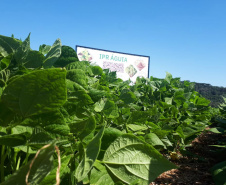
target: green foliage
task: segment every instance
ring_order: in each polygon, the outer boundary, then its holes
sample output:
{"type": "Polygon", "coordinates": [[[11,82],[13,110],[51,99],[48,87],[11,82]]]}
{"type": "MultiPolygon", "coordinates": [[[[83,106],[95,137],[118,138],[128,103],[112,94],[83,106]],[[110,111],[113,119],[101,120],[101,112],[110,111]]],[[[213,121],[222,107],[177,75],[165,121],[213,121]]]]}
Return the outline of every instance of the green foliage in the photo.
{"type": "Polygon", "coordinates": [[[55,148],[54,149],[54,144],[52,144],[41,150],[40,154],[36,157],[35,157],[33,163],[32,161],[28,162],[25,166],[21,167],[19,171],[16,172],[11,176],[4,182],[0,184],[3,185],[13,185],[11,184],[18,185],[25,185],[27,184],[25,180],[28,175],[28,182],[32,184],[39,184],[52,169],[53,165],[53,160],[52,156],[54,152],[55,148]]]}
{"type": "Polygon", "coordinates": [[[74,49],[68,46],[62,46],[62,50],[61,54],[59,58],[54,64],[55,67],[65,67],[67,65],[76,61],[79,61],[76,53],[74,49]]]}
{"type": "Polygon", "coordinates": [[[226,173],[226,161],[222,161],[224,162],[219,163],[213,167],[211,168],[211,172],[213,176],[213,179],[216,185],[226,185],[226,177],[225,179],[226,173]]]}
{"type": "Polygon", "coordinates": [[[63,105],[66,100],[66,88],[65,81],[66,71],[59,69],[50,69],[46,70],[38,70],[21,76],[12,81],[4,90],[1,98],[3,102],[9,108],[16,113],[24,117],[28,117],[29,116],[51,111],[59,106],[63,105]]]}
{"type": "Polygon", "coordinates": [[[88,86],[87,85],[87,80],[86,75],[84,71],[80,69],[73,69],[68,71],[67,72],[67,79],[71,80],[71,81],[75,82],[84,87],[88,86]]]}
{"type": "Polygon", "coordinates": [[[138,179],[140,180],[138,184],[148,184],[153,181],[163,172],[177,167],[171,163],[167,160],[151,146],[140,140],[132,135],[125,134],[115,140],[110,146],[105,153],[103,160],[103,162],[107,168],[115,177],[119,179],[123,182],[127,184],[132,183],[138,179]]]}
{"type": "Polygon", "coordinates": [[[62,47],[59,39],[51,46],[41,45],[38,52],[30,49],[30,35],[22,42],[10,37],[0,36],[0,142],[1,156],[0,171],[2,184],[17,184],[16,179],[18,179],[18,183],[25,184],[25,177],[29,170],[30,160],[40,148],[48,144],[50,148],[42,149],[36,160],[39,162],[33,164],[35,170],[30,173],[29,182],[39,184],[55,184],[55,175],[58,171],[58,157],[54,149],[55,145],[59,147],[61,158],[60,180],[62,184],[149,184],[161,173],[177,167],[163,157],[159,151],[166,153],[182,149],[191,142],[192,138],[197,137],[210,123],[212,116],[216,114],[209,106],[210,102],[194,91],[194,84],[189,82],[181,82],[179,78],[174,78],[168,72],[165,79],[151,78],[137,78],[135,85],[130,85],[130,81],[124,81],[116,77],[116,73],[93,65],[86,61],[79,62],[73,49],[66,46],[62,47]],[[56,67],[66,67],[61,69],[56,67]]]}

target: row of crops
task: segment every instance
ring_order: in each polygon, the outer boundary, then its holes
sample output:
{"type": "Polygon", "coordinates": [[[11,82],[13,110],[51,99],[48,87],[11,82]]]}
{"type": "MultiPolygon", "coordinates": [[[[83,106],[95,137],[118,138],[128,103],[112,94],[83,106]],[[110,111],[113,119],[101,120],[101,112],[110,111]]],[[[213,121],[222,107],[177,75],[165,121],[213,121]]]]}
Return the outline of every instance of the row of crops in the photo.
{"type": "Polygon", "coordinates": [[[180,78],[173,78],[170,73],[166,73],[165,79],[151,78],[137,78],[136,84],[116,78],[116,73],[93,65],[86,61],[80,62],[74,57],[65,54],[58,38],[52,46],[41,45],[38,52],[30,49],[30,34],[23,42],[12,37],[0,36],[0,144],[1,154],[0,169],[1,185],[46,184],[63,184],[67,185],[82,184],[98,185],[131,184],[147,185],[162,173],[177,167],[161,154],[177,157],[177,151],[185,151],[187,146],[208,126],[215,115],[220,114],[219,110],[209,107],[210,102],[194,91],[194,84],[186,81],[181,83],[180,78]],[[62,57],[63,53],[66,57],[62,57]]]}

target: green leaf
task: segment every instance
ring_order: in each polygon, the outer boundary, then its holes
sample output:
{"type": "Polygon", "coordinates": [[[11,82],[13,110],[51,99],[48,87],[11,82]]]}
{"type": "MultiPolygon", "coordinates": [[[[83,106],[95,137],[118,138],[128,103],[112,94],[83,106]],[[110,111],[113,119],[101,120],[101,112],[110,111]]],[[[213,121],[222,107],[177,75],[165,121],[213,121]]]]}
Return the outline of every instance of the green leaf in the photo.
{"type": "Polygon", "coordinates": [[[161,140],[165,146],[173,146],[171,142],[170,141],[166,135],[165,137],[161,138],[161,140]]]}
{"type": "Polygon", "coordinates": [[[14,80],[7,86],[3,92],[2,97],[2,101],[12,110],[20,115],[26,117],[52,111],[58,108],[63,105],[66,100],[66,86],[65,81],[66,71],[61,69],[50,69],[46,70],[40,70],[29,73],[19,77],[14,80]]]}
{"type": "MultiPolygon", "coordinates": [[[[39,185],[54,185],[56,182],[56,174],[58,166],[58,160],[56,160],[55,163],[53,170],[45,177],[39,185]]],[[[71,157],[69,154],[68,156],[61,158],[61,162],[60,175],[60,179],[64,176],[66,171],[68,167],[68,164],[71,158],[71,157]]]]}
{"type": "Polygon", "coordinates": [[[157,177],[162,173],[173,168],[176,168],[176,166],[163,157],[158,151],[151,146],[140,140],[136,137],[132,135],[126,134],[117,138],[110,146],[105,153],[104,157],[103,162],[108,169],[112,174],[114,176],[119,179],[124,183],[128,184],[132,183],[139,178],[141,185],[146,185],[151,183],[157,177]]]}
{"type": "Polygon", "coordinates": [[[1,59],[0,60],[0,70],[2,68],[3,69],[7,68],[9,65],[12,59],[12,55],[13,56],[11,53],[10,55],[8,55],[5,57],[1,59]]]}
{"type": "Polygon", "coordinates": [[[106,96],[107,93],[106,92],[102,90],[99,90],[92,88],[89,89],[89,94],[93,101],[96,102],[98,101],[105,96],[106,96]]]}
{"type": "Polygon", "coordinates": [[[165,101],[168,105],[172,105],[172,100],[174,99],[166,97],[165,100],[165,101]]]}
{"type": "Polygon", "coordinates": [[[52,46],[46,56],[44,62],[43,67],[45,68],[49,68],[53,66],[53,65],[60,56],[61,54],[61,40],[59,39],[57,39],[52,46]]]}
{"type": "Polygon", "coordinates": [[[128,121],[128,123],[134,123],[132,124],[137,123],[144,123],[150,116],[150,112],[139,111],[136,111],[132,112],[132,113],[128,121]]]}
{"type": "Polygon", "coordinates": [[[143,131],[148,129],[148,127],[144,125],[128,124],[127,123],[127,127],[131,129],[131,130],[135,132],[139,131],[143,131]]]}
{"type": "Polygon", "coordinates": [[[112,101],[108,100],[105,104],[104,109],[103,111],[106,117],[109,118],[117,118],[119,116],[118,112],[118,108],[116,104],[115,105],[114,101],[112,101]]]}
{"type": "Polygon", "coordinates": [[[29,146],[33,146],[39,148],[37,147],[42,146],[52,142],[53,140],[53,139],[48,133],[44,132],[40,132],[33,134],[29,140],[28,143],[29,146]]]}
{"type": "Polygon", "coordinates": [[[225,132],[225,129],[224,129],[220,127],[214,127],[216,128],[212,128],[207,131],[209,131],[215,133],[220,133],[218,134],[222,133],[221,134],[225,132]]]}
{"type": "Polygon", "coordinates": [[[82,181],[87,175],[91,169],[98,156],[100,149],[101,143],[101,139],[103,135],[105,127],[102,127],[101,129],[90,143],[88,144],[86,150],[85,148],[85,153],[83,158],[76,170],[75,175],[75,176],[78,180],[78,182],[82,181]]]}
{"type": "Polygon", "coordinates": [[[202,97],[199,97],[196,102],[196,105],[203,106],[208,106],[210,102],[210,100],[208,100],[202,97]]]}
{"type": "Polygon", "coordinates": [[[101,100],[95,103],[94,105],[94,109],[96,112],[100,112],[104,109],[105,103],[103,99],[101,99],[101,100]]]}
{"type": "Polygon", "coordinates": [[[94,117],[92,116],[84,120],[75,120],[71,123],[69,125],[70,128],[72,133],[74,133],[82,140],[92,132],[96,127],[96,121],[94,117]]]}
{"type": "Polygon", "coordinates": [[[44,45],[40,45],[39,48],[39,52],[40,52],[44,55],[45,55],[50,51],[51,47],[52,46],[48,45],[42,44],[44,45]]]}
{"type": "Polygon", "coordinates": [[[121,94],[119,98],[124,101],[125,104],[134,103],[136,101],[136,97],[134,93],[130,91],[129,92],[123,93],[121,94]]]}
{"type": "Polygon", "coordinates": [[[99,66],[92,66],[91,68],[94,75],[101,75],[103,73],[103,69],[99,66]]]}
{"type": "Polygon", "coordinates": [[[41,67],[45,58],[43,54],[38,51],[36,51],[30,50],[28,53],[28,54],[24,62],[25,63],[23,63],[26,68],[36,68],[41,67]]]}
{"type": "Polygon", "coordinates": [[[68,101],[72,102],[73,104],[73,102],[77,104],[80,104],[82,106],[89,105],[87,104],[92,104],[93,102],[91,98],[88,94],[86,90],[80,85],[77,83],[70,80],[66,79],[66,83],[68,91],[68,101]]]}
{"type": "Polygon", "coordinates": [[[16,146],[23,145],[26,143],[26,137],[22,134],[10,134],[12,135],[8,135],[0,136],[0,145],[4,145],[12,147],[16,146]]]}
{"type": "Polygon", "coordinates": [[[104,134],[102,138],[101,149],[105,150],[109,147],[111,143],[115,141],[115,139],[116,139],[123,134],[120,130],[117,129],[112,127],[107,127],[109,128],[105,128],[104,134]]]}
{"type": "Polygon", "coordinates": [[[18,40],[11,37],[5,37],[7,36],[0,35],[0,53],[3,57],[7,57],[9,54],[14,53],[19,46],[20,46],[21,42],[21,41],[18,40]]]}
{"type": "Polygon", "coordinates": [[[39,184],[52,169],[53,165],[53,163],[52,156],[55,150],[55,146],[56,145],[52,144],[48,146],[45,147],[47,148],[42,149],[35,159],[30,169],[31,161],[27,164],[24,166],[23,166],[11,176],[4,182],[0,185],[26,185],[26,180],[25,182],[26,176],[27,175],[29,171],[30,173],[28,178],[28,182],[31,184],[39,184]]]}
{"type": "Polygon", "coordinates": [[[17,63],[21,65],[25,63],[26,61],[26,59],[30,50],[30,33],[28,36],[17,49],[14,55],[14,57],[17,63]]]}
{"type": "Polygon", "coordinates": [[[170,85],[170,83],[172,79],[172,74],[171,74],[167,72],[166,71],[166,75],[165,79],[170,85]]]}
{"type": "Polygon", "coordinates": [[[87,80],[85,72],[81,69],[74,69],[67,71],[67,79],[71,79],[70,80],[77,83],[83,87],[86,87],[87,85],[87,80]]]}
{"type": "Polygon", "coordinates": [[[1,109],[0,114],[0,126],[4,126],[4,127],[8,126],[11,122],[12,121],[13,121],[15,114],[15,113],[10,110],[7,106],[0,101],[0,111],[1,109]]]}
{"type": "Polygon", "coordinates": [[[70,130],[69,126],[66,123],[63,115],[59,110],[51,112],[47,113],[46,113],[36,116],[37,120],[41,123],[40,126],[46,131],[52,134],[54,134],[66,136],[69,134],[70,130]]]}
{"type": "Polygon", "coordinates": [[[162,148],[166,148],[166,147],[162,141],[161,141],[157,135],[153,133],[148,133],[150,134],[145,135],[145,141],[151,145],[157,148],[160,148],[158,147],[162,148]]]}
{"type": "Polygon", "coordinates": [[[11,134],[23,134],[26,138],[30,138],[31,134],[32,136],[33,129],[30,127],[18,125],[17,126],[12,128],[11,132],[13,133],[11,134]]]}
{"type": "Polygon", "coordinates": [[[94,167],[91,171],[90,178],[90,185],[113,185],[115,184],[113,180],[112,180],[105,167],[104,166],[97,162],[94,163],[94,167]]]}
{"type": "Polygon", "coordinates": [[[222,162],[217,164],[213,167],[210,169],[213,177],[213,179],[216,185],[226,185],[226,161],[224,161],[222,162]]]}

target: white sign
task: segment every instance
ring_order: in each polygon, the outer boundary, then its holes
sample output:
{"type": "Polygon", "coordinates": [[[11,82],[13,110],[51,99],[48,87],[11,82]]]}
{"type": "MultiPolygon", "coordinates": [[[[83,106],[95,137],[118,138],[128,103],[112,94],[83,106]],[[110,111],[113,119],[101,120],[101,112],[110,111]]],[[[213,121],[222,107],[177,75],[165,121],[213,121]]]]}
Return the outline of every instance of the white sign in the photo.
{"type": "Polygon", "coordinates": [[[78,57],[80,61],[88,61],[94,64],[98,65],[103,69],[110,69],[110,71],[116,71],[117,77],[123,79],[121,80],[126,80],[130,79],[131,81],[135,82],[137,77],[143,77],[148,78],[149,76],[149,56],[136,55],[118,52],[103,50],[92,48],[80,46],[76,46],[76,50],[78,57]]]}

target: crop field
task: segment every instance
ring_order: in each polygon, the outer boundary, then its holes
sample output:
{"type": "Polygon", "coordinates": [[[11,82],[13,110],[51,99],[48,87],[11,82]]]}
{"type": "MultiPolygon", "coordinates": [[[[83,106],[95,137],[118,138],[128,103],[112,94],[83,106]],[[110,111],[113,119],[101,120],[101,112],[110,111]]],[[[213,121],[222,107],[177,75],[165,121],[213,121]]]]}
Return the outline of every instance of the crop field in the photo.
{"type": "Polygon", "coordinates": [[[0,35],[0,181],[0,185],[31,185],[35,184],[46,185],[84,185],[120,185],[124,184],[135,185],[146,185],[154,183],[161,183],[161,179],[168,170],[177,170],[181,167],[179,161],[197,158],[205,164],[199,153],[195,153],[195,143],[203,142],[207,145],[211,145],[207,150],[213,152],[216,158],[220,159],[216,165],[208,166],[212,181],[218,185],[226,185],[226,144],[225,140],[226,126],[226,101],[217,108],[209,107],[210,102],[194,90],[194,84],[187,81],[181,82],[180,78],[174,78],[168,71],[164,80],[153,77],[147,78],[137,78],[136,83],[131,85],[131,81],[124,81],[116,77],[116,72],[93,65],[88,61],[79,61],[74,50],[68,46],[62,46],[60,39],[56,40],[52,46],[42,44],[38,51],[30,49],[30,33],[24,41],[0,35]],[[210,138],[217,137],[217,142],[208,143],[205,134],[210,138]]]}

